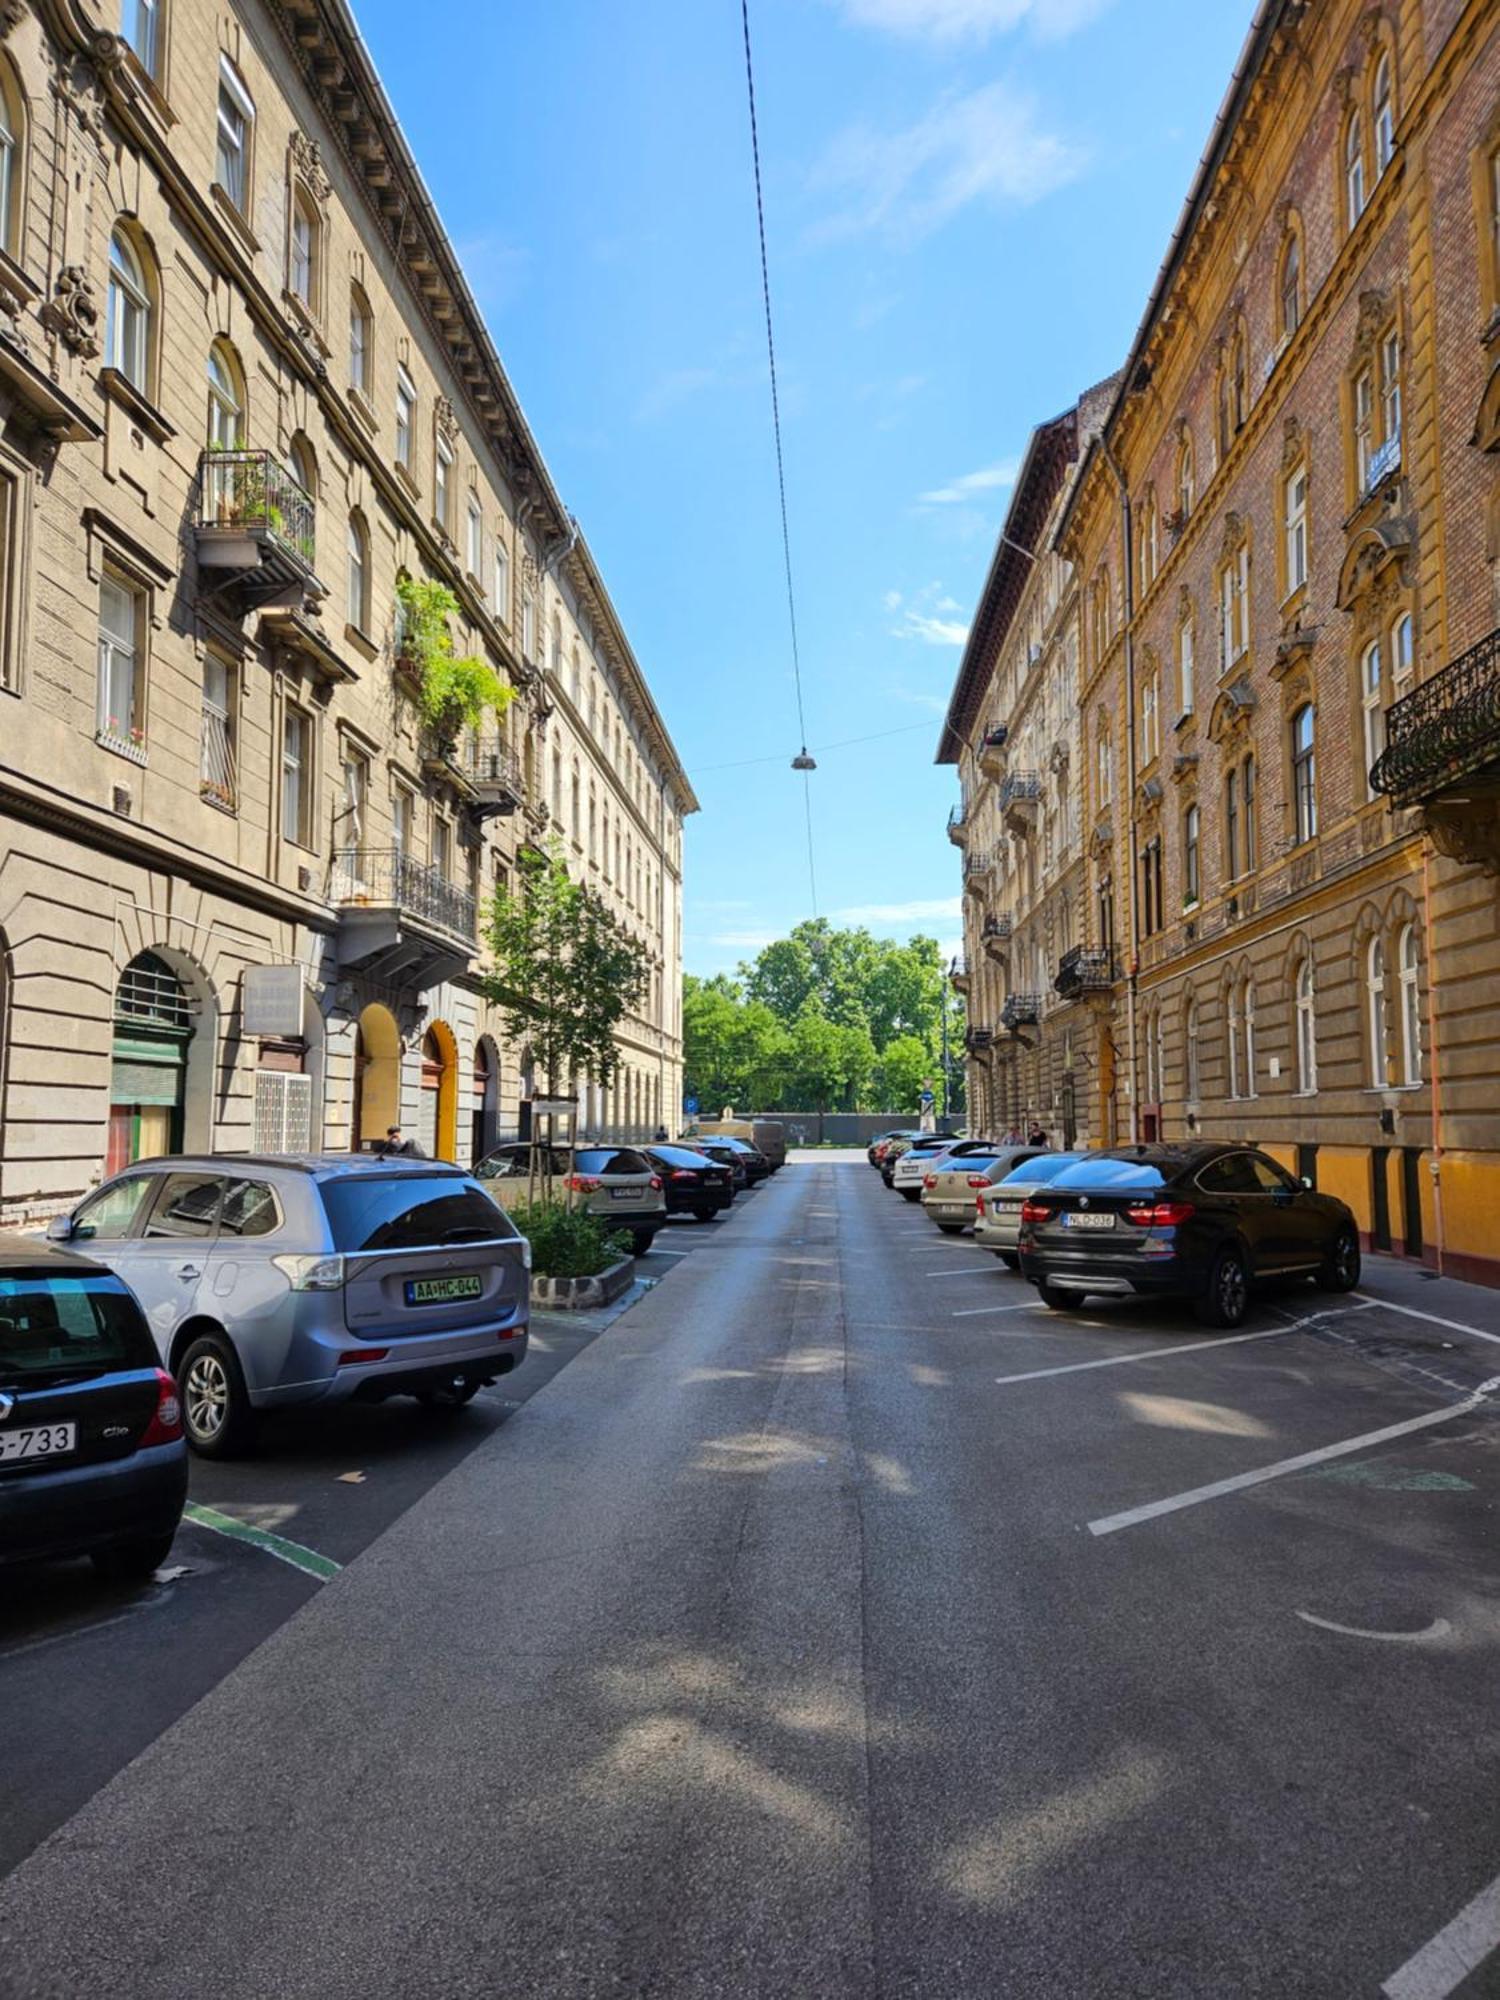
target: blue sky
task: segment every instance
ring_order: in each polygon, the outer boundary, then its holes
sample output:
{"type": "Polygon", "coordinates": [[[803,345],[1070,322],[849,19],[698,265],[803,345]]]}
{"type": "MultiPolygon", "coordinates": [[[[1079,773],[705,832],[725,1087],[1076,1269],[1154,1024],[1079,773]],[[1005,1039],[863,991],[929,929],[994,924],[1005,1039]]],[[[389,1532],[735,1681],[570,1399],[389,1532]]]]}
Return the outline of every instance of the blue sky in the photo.
{"type": "MultiPolygon", "coordinates": [[[[956,855],[942,832],[955,779],[932,763],[940,716],[1028,430],[1123,360],[1241,44],[1252,0],[752,0],[751,11],[809,745],[828,748],[811,783],[819,911],[891,935],[957,936],[956,855]]],[[[355,0],[360,21],[564,498],[582,523],[704,807],[687,835],[686,966],[697,972],[730,968],[811,909],[781,557],[738,0],[550,0],[539,8],[427,0],[418,34],[406,0],[355,0]]]]}

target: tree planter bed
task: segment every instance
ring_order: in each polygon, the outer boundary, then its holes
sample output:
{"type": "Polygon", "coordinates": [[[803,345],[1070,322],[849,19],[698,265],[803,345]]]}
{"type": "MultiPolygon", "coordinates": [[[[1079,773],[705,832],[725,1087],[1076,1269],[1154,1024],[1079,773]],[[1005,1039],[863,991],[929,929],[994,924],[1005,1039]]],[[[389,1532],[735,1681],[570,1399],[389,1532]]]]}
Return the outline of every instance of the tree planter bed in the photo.
{"type": "Polygon", "coordinates": [[[531,1285],[531,1303],[540,1310],[574,1310],[595,1309],[610,1305],[628,1290],[634,1278],[634,1261],[626,1256],[591,1277],[550,1277],[533,1274],[531,1285]]]}

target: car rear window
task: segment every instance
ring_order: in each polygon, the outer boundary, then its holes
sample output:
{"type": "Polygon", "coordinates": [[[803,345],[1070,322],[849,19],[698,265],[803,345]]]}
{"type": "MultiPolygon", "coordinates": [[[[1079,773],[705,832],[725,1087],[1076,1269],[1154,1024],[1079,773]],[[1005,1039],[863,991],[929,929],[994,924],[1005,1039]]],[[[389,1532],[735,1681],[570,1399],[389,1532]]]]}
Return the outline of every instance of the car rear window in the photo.
{"type": "Polygon", "coordinates": [[[576,1171],[594,1176],[615,1175],[649,1175],[651,1171],[650,1162],[640,1153],[631,1149],[615,1148],[585,1148],[576,1153],[576,1171]]]}
{"type": "Polygon", "coordinates": [[[1147,1160],[1106,1159],[1085,1159],[1057,1174],[1051,1184],[1058,1188],[1083,1188],[1127,1192],[1153,1190],[1164,1185],[1167,1178],[1160,1167],[1147,1160]]]}
{"type": "Polygon", "coordinates": [[[650,1157],[671,1167],[700,1170],[710,1164],[704,1155],[684,1148],[663,1146],[653,1148],[650,1157]]]}
{"type": "Polygon", "coordinates": [[[38,1275],[0,1276],[0,1381],[13,1382],[65,1374],[154,1367],[158,1361],[155,1346],[138,1306],[120,1281],[106,1276],[82,1277],[38,1275]]]}
{"type": "Polygon", "coordinates": [[[1003,1179],[1007,1182],[1013,1181],[1038,1184],[1057,1180],[1065,1169],[1079,1163],[1084,1156],[1062,1154],[1033,1157],[1010,1170],[1003,1179]]]}
{"type": "Polygon", "coordinates": [[[430,1248],[486,1239],[515,1237],[517,1231],[498,1204],[466,1177],[433,1175],[374,1177],[352,1175],[319,1184],[336,1250],[344,1252],[430,1248]]]}

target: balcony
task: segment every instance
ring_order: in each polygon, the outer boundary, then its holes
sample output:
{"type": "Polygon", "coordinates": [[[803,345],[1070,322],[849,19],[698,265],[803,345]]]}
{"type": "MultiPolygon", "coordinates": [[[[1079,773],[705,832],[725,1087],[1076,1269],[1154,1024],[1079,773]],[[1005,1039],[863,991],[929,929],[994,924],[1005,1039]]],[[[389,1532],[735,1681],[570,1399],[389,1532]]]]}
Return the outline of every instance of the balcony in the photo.
{"type": "Polygon", "coordinates": [[[990,1030],[973,1027],[966,1031],[964,1039],[965,1048],[971,1055],[986,1053],[992,1048],[993,1036],[990,1030]]]}
{"type": "Polygon", "coordinates": [[[1117,970],[1111,953],[1100,949],[1078,946],[1064,953],[1059,961],[1054,987],[1055,992],[1065,1000],[1092,994],[1108,994],[1117,976],[1117,970]]]}
{"type": "Polygon", "coordinates": [[[330,876],[329,899],[339,910],[338,954],[341,970],[358,969],[391,985],[421,991],[439,984],[470,966],[477,952],[476,908],[473,894],[446,879],[439,870],[398,849],[350,850],[337,855],[330,876]]]}
{"type": "Polygon", "coordinates": [[[952,958],[948,970],[949,981],[956,992],[965,993],[970,989],[970,974],[966,954],[960,953],[952,958]]]}
{"type": "Polygon", "coordinates": [[[215,595],[234,595],[242,613],[254,607],[302,610],[309,599],[323,596],[314,573],[315,509],[313,500],[279,461],[268,451],[207,449],[200,455],[199,512],[195,530],[197,561],[215,595]]]}
{"type": "Polygon", "coordinates": [[[525,802],[525,788],[519,759],[510,744],[498,735],[467,739],[447,761],[457,772],[472,795],[471,808],[476,818],[511,815],[525,802]]]}
{"type": "Polygon", "coordinates": [[[1012,917],[1003,913],[987,917],[982,925],[981,942],[990,958],[1004,959],[1013,929],[1012,917]]]}
{"type": "Polygon", "coordinates": [[[1386,746],[1370,773],[1370,786],[1388,797],[1394,807],[1420,807],[1436,847],[1451,858],[1484,866],[1488,872],[1500,872],[1500,632],[1499,628],[1386,711],[1386,746]]]}
{"type": "Polygon", "coordinates": [[[1041,775],[1034,771],[1010,772],[1001,783],[999,795],[1000,809],[1008,828],[1015,834],[1029,834],[1038,815],[1042,786],[1041,775]]]}
{"type": "Polygon", "coordinates": [[[952,808],[947,820],[947,836],[954,845],[962,847],[968,839],[971,829],[964,807],[960,805],[952,808]]]}
{"type": "Polygon", "coordinates": [[[1369,458],[1364,488],[1365,495],[1372,494],[1400,469],[1402,456],[1400,431],[1386,438],[1369,458]]]}
{"type": "Polygon", "coordinates": [[[980,773],[997,782],[1003,774],[1006,760],[1005,753],[1008,737],[1008,728],[1005,724],[993,723],[985,731],[980,743],[977,760],[980,773]]]}
{"type": "Polygon", "coordinates": [[[1034,994],[1012,994],[1004,1003],[1001,1014],[1001,1024],[1009,1032],[1013,1033],[1021,1027],[1038,1025],[1041,1013],[1041,996],[1034,994]]]}
{"type": "Polygon", "coordinates": [[[994,858],[991,849],[966,852],[963,872],[965,893],[978,894],[992,871],[994,858]]]}

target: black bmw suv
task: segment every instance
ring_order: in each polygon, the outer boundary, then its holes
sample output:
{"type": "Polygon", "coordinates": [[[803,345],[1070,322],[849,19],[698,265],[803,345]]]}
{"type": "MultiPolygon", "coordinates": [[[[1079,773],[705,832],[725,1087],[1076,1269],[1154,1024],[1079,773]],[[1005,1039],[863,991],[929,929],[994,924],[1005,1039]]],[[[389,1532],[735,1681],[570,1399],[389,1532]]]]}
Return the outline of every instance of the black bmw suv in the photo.
{"type": "Polygon", "coordinates": [[[1173,1294],[1188,1297],[1205,1325],[1237,1327],[1247,1315],[1252,1284],[1263,1278],[1305,1276],[1331,1291],[1350,1291],[1360,1280],[1359,1234],[1351,1210],[1335,1197],[1315,1192],[1267,1156],[1243,1144],[1141,1144],[1092,1153],[1034,1192],[1022,1206],[1018,1244],[1021,1269],[1046,1304],[1058,1310],[1077,1308],[1091,1295],[1173,1294]]]}

